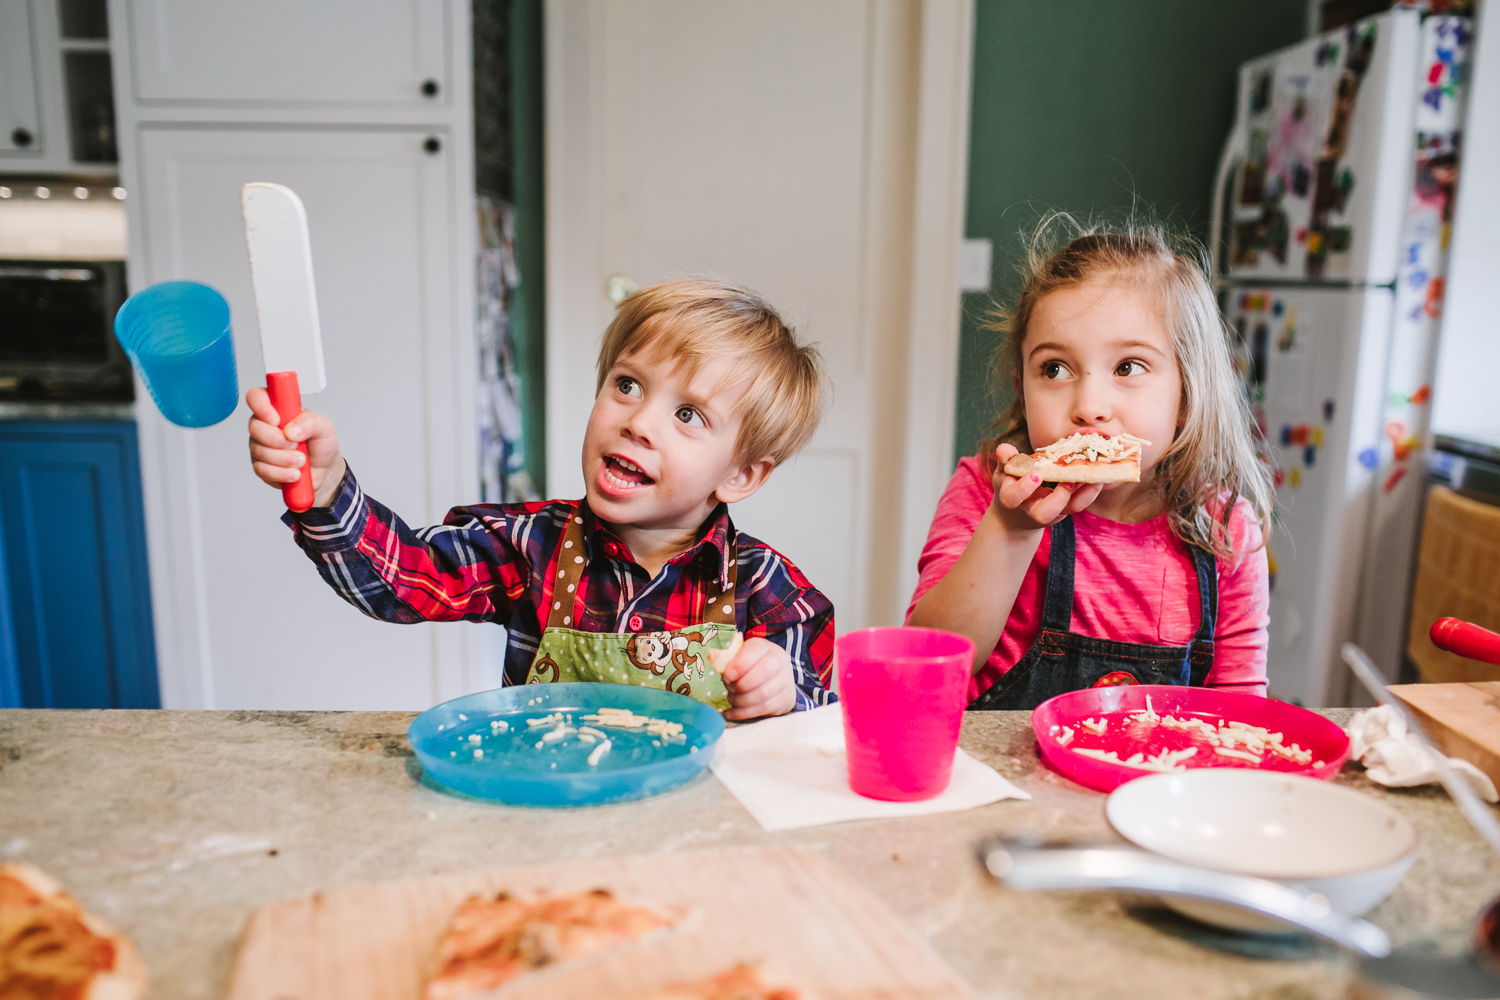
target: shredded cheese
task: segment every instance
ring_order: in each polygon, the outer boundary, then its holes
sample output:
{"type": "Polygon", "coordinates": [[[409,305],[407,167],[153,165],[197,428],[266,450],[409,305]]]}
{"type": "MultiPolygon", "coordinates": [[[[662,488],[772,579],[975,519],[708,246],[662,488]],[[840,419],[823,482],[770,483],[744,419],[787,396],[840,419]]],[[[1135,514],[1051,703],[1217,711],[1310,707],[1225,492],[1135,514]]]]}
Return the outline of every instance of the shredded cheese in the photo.
{"type": "Polygon", "coordinates": [[[1035,452],[1038,457],[1060,465],[1066,465],[1076,462],[1119,462],[1140,455],[1142,448],[1150,442],[1126,433],[1110,437],[1094,432],[1074,434],[1061,439],[1035,452]]]}

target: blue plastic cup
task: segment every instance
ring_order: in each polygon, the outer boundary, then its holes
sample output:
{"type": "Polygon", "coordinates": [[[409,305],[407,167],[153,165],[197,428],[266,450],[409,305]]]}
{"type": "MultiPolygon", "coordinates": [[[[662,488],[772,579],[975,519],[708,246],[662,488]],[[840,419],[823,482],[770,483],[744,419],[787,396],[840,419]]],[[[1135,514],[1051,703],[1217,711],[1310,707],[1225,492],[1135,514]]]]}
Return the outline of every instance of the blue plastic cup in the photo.
{"type": "Polygon", "coordinates": [[[195,428],[206,427],[223,420],[233,412],[238,402],[238,385],[228,302],[210,286],[188,281],[173,281],[155,284],[129,297],[115,317],[114,328],[118,339],[164,417],[176,425],[195,428]]]}

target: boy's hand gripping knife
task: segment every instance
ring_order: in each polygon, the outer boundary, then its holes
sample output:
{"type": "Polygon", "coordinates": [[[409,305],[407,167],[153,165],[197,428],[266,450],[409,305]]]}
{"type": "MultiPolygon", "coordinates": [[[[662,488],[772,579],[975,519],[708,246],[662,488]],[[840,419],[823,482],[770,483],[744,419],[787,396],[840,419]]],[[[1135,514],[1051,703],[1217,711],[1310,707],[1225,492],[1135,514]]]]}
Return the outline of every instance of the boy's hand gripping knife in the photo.
{"type": "MultiPolygon", "coordinates": [[[[242,186],[241,197],[251,273],[259,323],[268,394],[283,427],[302,412],[301,395],[323,391],[326,383],[306,214],[298,196],[286,186],[255,181],[242,186]]],[[[312,507],[314,498],[307,443],[297,444],[304,459],[299,480],[282,487],[287,508],[300,512],[312,507]]]]}

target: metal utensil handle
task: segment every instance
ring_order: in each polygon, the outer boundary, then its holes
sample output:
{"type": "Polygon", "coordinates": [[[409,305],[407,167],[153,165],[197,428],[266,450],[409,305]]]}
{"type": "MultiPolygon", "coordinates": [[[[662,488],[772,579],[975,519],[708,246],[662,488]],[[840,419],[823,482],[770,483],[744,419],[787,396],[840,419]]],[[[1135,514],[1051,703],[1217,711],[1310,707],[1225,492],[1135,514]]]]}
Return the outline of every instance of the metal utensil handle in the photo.
{"type": "Polygon", "coordinates": [[[1474,830],[1496,854],[1500,857],[1500,823],[1471,786],[1448,765],[1447,757],[1435,747],[1412,715],[1400,701],[1389,693],[1375,666],[1358,646],[1352,643],[1345,643],[1341,650],[1344,659],[1356,676],[1380,703],[1388,706],[1405,722],[1407,729],[1430,754],[1437,777],[1474,830]]]}
{"type": "Polygon", "coordinates": [[[1332,910],[1321,896],[1305,894],[1267,880],[1198,868],[1135,850],[1111,848],[1030,848],[992,839],[980,849],[985,868],[1011,888],[1025,890],[1080,890],[1103,889],[1130,890],[1228,903],[1266,915],[1366,956],[1380,958],[1391,952],[1390,940],[1381,929],[1361,919],[1347,917],[1332,910]]]}

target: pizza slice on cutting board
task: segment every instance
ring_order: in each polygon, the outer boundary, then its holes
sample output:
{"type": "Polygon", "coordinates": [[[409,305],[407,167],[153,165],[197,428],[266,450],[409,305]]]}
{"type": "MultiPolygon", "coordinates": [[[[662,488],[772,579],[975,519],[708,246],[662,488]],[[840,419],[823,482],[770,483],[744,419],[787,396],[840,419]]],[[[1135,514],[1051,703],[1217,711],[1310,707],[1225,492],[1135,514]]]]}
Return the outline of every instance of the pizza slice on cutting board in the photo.
{"type": "Polygon", "coordinates": [[[146,970],[133,944],[102,921],[85,911],[55,880],[27,864],[0,865],[0,996],[8,1000],[136,1000],[146,985],[146,970]]]}
{"type": "Polygon", "coordinates": [[[673,985],[651,995],[650,1000],[816,1000],[807,990],[770,975],[757,965],[741,963],[718,974],[698,980],[673,985]]]}
{"type": "Polygon", "coordinates": [[[680,925],[689,914],[624,903],[604,888],[585,892],[539,894],[525,899],[503,891],[493,896],[471,896],[457,908],[437,946],[432,975],[423,994],[423,1000],[454,1000],[501,987],[539,970],[610,952],[680,925]]]}

